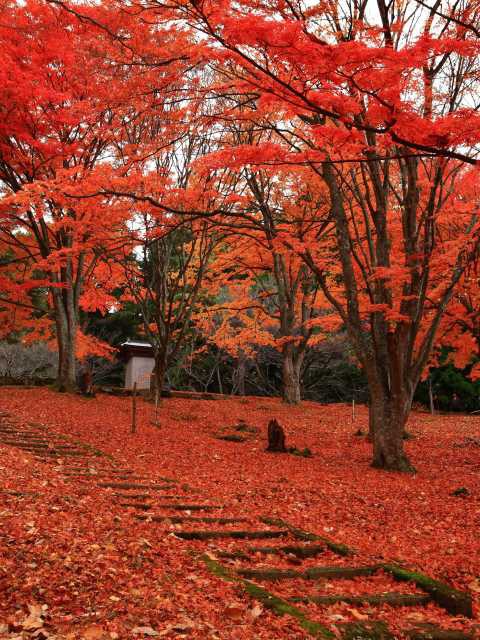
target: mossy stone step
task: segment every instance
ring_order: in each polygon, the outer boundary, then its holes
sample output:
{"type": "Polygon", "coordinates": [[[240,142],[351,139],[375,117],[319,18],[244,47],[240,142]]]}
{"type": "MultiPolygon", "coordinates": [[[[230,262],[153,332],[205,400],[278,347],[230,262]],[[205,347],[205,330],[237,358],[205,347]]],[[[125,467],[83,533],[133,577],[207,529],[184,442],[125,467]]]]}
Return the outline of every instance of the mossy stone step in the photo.
{"type": "Polygon", "coordinates": [[[386,624],[382,621],[373,621],[369,622],[357,622],[340,624],[336,626],[343,632],[341,636],[342,640],[396,640],[394,635],[389,630],[386,624]]]}
{"type": "Polygon", "coordinates": [[[129,490],[127,489],[149,490],[157,491],[162,490],[170,489],[172,488],[171,484],[165,485],[144,484],[140,484],[127,482],[102,482],[97,484],[98,486],[104,488],[122,489],[129,490]]]}
{"type": "Polygon", "coordinates": [[[187,540],[203,540],[224,538],[243,539],[271,539],[275,538],[286,537],[290,535],[289,530],[276,530],[254,531],[230,530],[197,530],[195,531],[175,531],[175,536],[187,540]]]}
{"type": "Polygon", "coordinates": [[[49,450],[47,449],[55,450],[59,450],[54,447],[52,447],[49,443],[45,442],[46,443],[42,443],[38,442],[40,443],[32,443],[16,444],[15,446],[22,449],[23,450],[49,450]]]}
{"type": "Polygon", "coordinates": [[[36,497],[40,495],[38,492],[22,491],[4,489],[0,489],[0,494],[9,495],[9,496],[18,497],[36,497]]]}
{"type": "Polygon", "coordinates": [[[97,486],[107,489],[141,489],[151,491],[163,491],[166,489],[171,489],[173,485],[169,484],[139,484],[135,482],[99,482],[97,486]]]}
{"type": "Polygon", "coordinates": [[[217,552],[218,557],[233,559],[250,559],[250,554],[255,553],[259,553],[267,555],[282,555],[284,554],[297,556],[297,558],[304,559],[318,556],[325,552],[325,546],[321,545],[311,545],[307,546],[299,545],[283,545],[274,547],[269,546],[255,547],[249,547],[242,551],[236,551],[232,552],[222,551],[217,552]]]}
{"type": "Polygon", "coordinates": [[[289,569],[265,568],[259,569],[238,569],[236,573],[245,578],[252,579],[273,580],[294,579],[301,578],[299,579],[338,578],[343,578],[347,579],[359,576],[367,576],[375,574],[381,567],[380,565],[372,565],[368,566],[353,567],[331,566],[310,567],[303,571],[289,569]]]}
{"type": "Polygon", "coordinates": [[[49,441],[49,445],[54,449],[59,450],[72,450],[85,452],[89,452],[91,450],[90,449],[81,445],[74,443],[67,444],[63,443],[49,441]]]}
{"type": "Polygon", "coordinates": [[[169,521],[175,524],[186,523],[204,523],[227,524],[234,524],[247,521],[246,518],[213,517],[184,516],[143,515],[136,515],[135,518],[142,520],[148,520],[154,522],[162,522],[169,521]]]}
{"type": "Polygon", "coordinates": [[[472,597],[469,593],[457,590],[451,587],[447,584],[433,579],[424,574],[406,569],[397,565],[389,564],[385,564],[382,568],[393,576],[397,580],[411,582],[429,594],[434,602],[453,615],[462,615],[466,617],[473,618],[473,602],[472,597]]]}
{"type": "Polygon", "coordinates": [[[265,608],[269,609],[279,616],[287,615],[292,616],[307,633],[318,640],[334,640],[339,637],[325,626],[308,618],[305,612],[283,599],[268,591],[263,587],[247,580],[241,578],[223,565],[207,555],[203,555],[203,560],[211,572],[218,577],[228,582],[238,583],[249,596],[262,603],[265,608]]]}
{"type": "Polygon", "coordinates": [[[47,440],[43,438],[23,438],[13,435],[7,438],[6,437],[0,438],[0,442],[5,445],[14,446],[26,445],[31,444],[48,444],[47,440]]]}
{"type": "Polygon", "coordinates": [[[115,480],[116,483],[119,480],[135,480],[133,481],[142,480],[149,480],[143,476],[121,476],[117,475],[113,477],[108,473],[88,473],[65,473],[64,475],[68,478],[92,478],[96,480],[115,480]]]}
{"type": "Polygon", "coordinates": [[[1,442],[19,442],[26,443],[45,442],[49,441],[42,435],[29,435],[21,433],[11,433],[9,434],[3,434],[0,438],[1,442]]]}
{"type": "Polygon", "coordinates": [[[325,552],[325,545],[317,545],[313,544],[311,545],[284,545],[276,547],[251,547],[247,549],[251,553],[257,553],[277,555],[286,554],[290,554],[302,559],[315,557],[325,552]]]}
{"type": "MultiPolygon", "coordinates": [[[[69,473],[63,472],[62,472],[65,477],[69,479],[80,478],[90,478],[95,480],[99,479],[99,474],[90,472],[69,473]]],[[[101,478],[107,476],[100,476],[101,478]]]]}
{"type": "Polygon", "coordinates": [[[411,640],[472,640],[475,636],[472,634],[468,634],[458,630],[451,630],[443,629],[434,624],[424,623],[413,629],[409,629],[404,632],[407,637],[411,640]]]}
{"type": "Polygon", "coordinates": [[[16,429],[12,427],[5,428],[0,428],[0,434],[5,434],[14,435],[20,437],[40,437],[44,438],[46,437],[44,432],[34,431],[25,431],[16,429]]]}
{"type": "MultiPolygon", "coordinates": [[[[220,509],[224,508],[220,505],[200,504],[172,503],[174,504],[164,503],[154,505],[158,508],[169,509],[183,511],[211,511],[220,509]]],[[[241,518],[236,521],[245,521],[245,518],[241,518]]],[[[168,499],[168,496],[160,496],[164,499],[168,499]]],[[[185,498],[185,496],[177,496],[180,498],[185,498]]]]}
{"type": "Polygon", "coordinates": [[[74,449],[69,450],[69,449],[65,450],[51,449],[45,449],[38,453],[38,457],[53,457],[57,458],[62,457],[88,457],[88,453],[83,451],[79,451],[74,449]]]}
{"type": "Polygon", "coordinates": [[[145,511],[151,510],[154,505],[150,503],[132,502],[123,502],[118,504],[120,505],[118,506],[125,508],[133,508],[145,511]]]}
{"type": "Polygon", "coordinates": [[[118,478],[118,476],[128,476],[130,479],[134,473],[128,469],[99,469],[96,467],[88,467],[87,465],[75,466],[69,465],[68,467],[64,467],[62,471],[64,475],[81,475],[83,474],[93,476],[99,476],[102,478],[111,477],[112,480],[118,478]]]}
{"type": "MultiPolygon", "coordinates": [[[[136,500],[146,500],[153,497],[148,493],[133,493],[131,494],[127,493],[114,493],[114,496],[118,498],[136,500]]],[[[180,496],[163,496],[162,494],[162,498],[167,499],[174,499],[180,496]]],[[[181,496],[183,498],[185,496],[181,496]]]]}
{"type": "MultiPolygon", "coordinates": [[[[160,504],[152,503],[147,503],[135,502],[133,503],[120,503],[120,506],[125,507],[135,507],[141,509],[148,510],[152,508],[152,507],[179,511],[211,511],[223,508],[218,505],[207,505],[189,504],[171,503],[173,504],[165,503],[160,504]]],[[[160,496],[164,499],[182,499],[186,496],[160,496]]],[[[124,497],[130,498],[130,496],[124,494],[124,497]]],[[[245,521],[245,519],[240,519],[239,521],[245,521]]]]}
{"type": "Polygon", "coordinates": [[[115,471],[111,472],[106,470],[95,470],[89,471],[84,467],[76,471],[63,471],[63,474],[68,476],[71,475],[79,476],[83,475],[94,476],[98,478],[112,478],[112,480],[123,479],[125,478],[130,479],[139,479],[139,477],[133,476],[133,472],[129,471],[125,472],[119,472],[115,471]]]}
{"type": "Polygon", "coordinates": [[[25,450],[32,450],[49,449],[49,443],[45,442],[21,442],[11,440],[13,441],[3,441],[2,444],[4,444],[25,450]]]}
{"type": "Polygon", "coordinates": [[[330,550],[339,555],[346,557],[351,556],[356,554],[356,551],[352,548],[344,544],[334,542],[328,538],[311,533],[298,528],[291,525],[282,519],[278,518],[264,517],[260,517],[260,521],[268,525],[286,528],[292,533],[290,534],[299,540],[314,542],[322,542],[330,550]]]}
{"type": "Polygon", "coordinates": [[[343,603],[355,605],[366,605],[378,606],[387,605],[395,607],[404,606],[423,606],[432,600],[428,594],[402,593],[391,592],[393,593],[373,594],[363,594],[355,595],[349,594],[331,595],[325,596],[293,597],[288,600],[295,603],[312,603],[327,606],[338,603],[343,603]]]}

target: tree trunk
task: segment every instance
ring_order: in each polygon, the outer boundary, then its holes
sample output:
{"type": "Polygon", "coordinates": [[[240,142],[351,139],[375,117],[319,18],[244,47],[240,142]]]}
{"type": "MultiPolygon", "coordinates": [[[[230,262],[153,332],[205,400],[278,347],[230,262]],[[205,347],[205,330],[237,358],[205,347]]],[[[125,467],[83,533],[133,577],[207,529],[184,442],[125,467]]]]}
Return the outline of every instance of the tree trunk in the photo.
{"type": "Polygon", "coordinates": [[[369,403],[369,425],[367,437],[367,441],[373,443],[374,437],[374,423],[375,425],[374,413],[371,407],[371,403],[369,403]]]}
{"type": "Polygon", "coordinates": [[[373,440],[373,456],[372,467],[392,471],[408,472],[412,473],[416,470],[411,464],[404,450],[404,433],[406,421],[410,410],[411,400],[406,393],[398,397],[389,397],[383,393],[370,390],[371,395],[369,419],[371,432],[373,440]]]}
{"type": "Polygon", "coordinates": [[[164,386],[166,374],[166,359],[164,354],[160,353],[155,355],[155,363],[153,373],[153,381],[154,387],[151,391],[158,391],[159,400],[161,403],[162,393],[164,386]]]}
{"type": "Polygon", "coordinates": [[[245,387],[246,367],[246,363],[247,359],[244,351],[240,348],[238,355],[237,363],[237,367],[235,373],[235,390],[236,395],[241,396],[245,396],[245,387]]]}
{"type": "Polygon", "coordinates": [[[283,388],[282,389],[282,398],[285,403],[294,405],[300,403],[301,399],[301,392],[300,377],[303,360],[303,353],[295,353],[295,347],[291,344],[287,344],[283,350],[282,373],[283,388]]]}
{"type": "Polygon", "coordinates": [[[56,291],[54,295],[56,323],[56,335],[58,351],[58,365],[56,385],[59,391],[64,392],[71,392],[75,391],[77,386],[76,377],[76,342],[77,324],[75,315],[69,314],[66,309],[62,297],[62,293],[56,291]]]}

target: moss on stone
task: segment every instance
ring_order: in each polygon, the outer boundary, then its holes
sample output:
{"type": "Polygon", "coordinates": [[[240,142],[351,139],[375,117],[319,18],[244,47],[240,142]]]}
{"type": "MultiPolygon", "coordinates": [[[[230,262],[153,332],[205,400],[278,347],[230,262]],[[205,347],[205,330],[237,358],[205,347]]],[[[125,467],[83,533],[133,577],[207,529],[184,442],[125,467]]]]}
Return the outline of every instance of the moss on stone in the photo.
{"type": "Polygon", "coordinates": [[[316,596],[307,597],[309,596],[294,597],[290,598],[290,602],[305,603],[313,603],[326,606],[338,603],[343,603],[355,605],[366,605],[381,606],[386,604],[390,606],[418,606],[424,605],[431,601],[431,597],[427,594],[405,593],[393,593],[375,594],[361,594],[357,595],[347,594],[316,596]]]}
{"type": "Polygon", "coordinates": [[[447,584],[433,579],[422,573],[411,571],[393,564],[384,564],[383,569],[392,575],[396,580],[412,582],[429,594],[436,603],[453,615],[462,615],[466,617],[473,618],[473,612],[472,597],[468,593],[454,589],[447,584]]]}
{"type": "Polygon", "coordinates": [[[222,538],[245,539],[269,539],[282,537],[288,535],[290,531],[286,530],[248,531],[238,530],[196,530],[194,531],[175,531],[175,536],[183,539],[192,540],[202,540],[222,538]]]}
{"type": "Polygon", "coordinates": [[[239,583],[251,597],[260,602],[267,608],[273,611],[279,616],[288,615],[296,619],[300,626],[312,636],[321,640],[334,640],[335,634],[323,625],[311,620],[299,609],[293,605],[266,590],[258,585],[243,579],[232,573],[220,563],[207,556],[203,555],[202,559],[213,574],[224,580],[239,583]]]}
{"type": "Polygon", "coordinates": [[[294,537],[301,540],[314,542],[319,541],[323,542],[330,550],[337,554],[345,557],[355,555],[355,550],[343,544],[334,542],[323,536],[307,532],[291,525],[281,519],[262,517],[261,521],[268,525],[288,528],[294,537]]]}
{"type": "Polygon", "coordinates": [[[358,623],[347,623],[339,627],[343,630],[342,640],[395,640],[395,636],[393,636],[384,622],[378,621],[372,621],[374,622],[358,623]]]}
{"type": "Polygon", "coordinates": [[[302,579],[313,580],[321,578],[325,578],[329,579],[334,578],[344,578],[348,579],[359,576],[372,575],[376,573],[380,568],[379,564],[369,566],[354,567],[330,566],[311,567],[303,571],[288,569],[265,568],[259,569],[239,569],[237,573],[243,577],[264,580],[302,579]]]}

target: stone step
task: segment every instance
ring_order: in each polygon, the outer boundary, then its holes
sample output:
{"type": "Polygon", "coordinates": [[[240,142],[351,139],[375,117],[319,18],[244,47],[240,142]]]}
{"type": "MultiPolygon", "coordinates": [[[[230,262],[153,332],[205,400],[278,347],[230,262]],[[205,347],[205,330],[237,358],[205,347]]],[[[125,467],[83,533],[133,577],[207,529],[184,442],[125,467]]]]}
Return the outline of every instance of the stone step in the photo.
{"type": "Polygon", "coordinates": [[[93,471],[88,471],[88,468],[84,467],[81,467],[75,470],[67,469],[63,471],[63,475],[86,475],[98,477],[103,478],[111,477],[115,479],[120,478],[139,479],[133,476],[133,472],[128,470],[124,471],[101,469],[102,470],[93,469],[93,471]]]}
{"type": "Polygon", "coordinates": [[[118,504],[120,505],[118,506],[125,508],[133,508],[146,511],[152,509],[152,504],[137,502],[123,502],[118,504]]]}
{"type": "Polygon", "coordinates": [[[112,476],[108,474],[102,474],[90,473],[84,472],[86,473],[79,473],[75,474],[69,473],[64,473],[65,476],[70,479],[90,478],[91,479],[98,480],[103,479],[107,481],[110,479],[117,481],[120,480],[136,480],[142,481],[148,478],[143,477],[125,476],[116,476],[112,479],[112,476]]]}
{"type": "Polygon", "coordinates": [[[89,451],[89,448],[83,447],[82,445],[74,443],[61,443],[53,441],[50,441],[49,443],[51,447],[57,450],[70,450],[85,451],[85,452],[89,451]]]}
{"type": "MultiPolygon", "coordinates": [[[[131,493],[133,494],[125,493],[114,493],[114,496],[120,498],[124,499],[139,500],[146,500],[152,498],[151,494],[145,493],[131,493]]],[[[162,498],[167,499],[175,499],[181,497],[179,496],[174,496],[171,495],[167,496],[162,496],[162,498]]],[[[183,498],[185,496],[181,496],[183,498]]]]}
{"type": "Polygon", "coordinates": [[[23,450],[39,450],[48,449],[49,445],[47,442],[29,443],[25,442],[11,441],[0,441],[3,444],[14,447],[19,448],[23,450]]]}
{"type": "Polygon", "coordinates": [[[28,436],[24,434],[20,433],[13,433],[11,434],[3,434],[0,438],[1,442],[18,442],[27,443],[46,442],[48,441],[45,437],[41,436],[28,436]]]}
{"type": "Polygon", "coordinates": [[[397,565],[389,564],[385,564],[382,568],[393,576],[396,580],[410,582],[429,594],[435,603],[453,615],[462,615],[469,618],[474,618],[473,605],[473,598],[469,593],[456,589],[445,583],[433,579],[426,575],[419,572],[406,569],[397,565]]]}
{"type": "Polygon", "coordinates": [[[347,579],[359,576],[366,576],[373,575],[381,569],[381,565],[372,565],[368,566],[351,567],[335,566],[330,566],[310,567],[304,571],[289,569],[266,568],[258,569],[239,569],[235,572],[244,578],[266,580],[302,579],[335,578],[343,578],[347,579]]]}
{"type": "Polygon", "coordinates": [[[122,480],[124,476],[131,478],[132,471],[127,470],[120,472],[115,469],[111,470],[103,468],[99,469],[93,466],[89,467],[87,463],[83,465],[74,467],[70,465],[62,467],[63,476],[75,475],[79,476],[84,475],[98,477],[102,478],[111,477],[112,481],[117,479],[120,474],[122,480]]]}
{"type": "Polygon", "coordinates": [[[476,637],[473,633],[471,634],[454,629],[450,630],[441,628],[434,624],[425,623],[420,625],[413,629],[408,629],[403,632],[410,640],[472,640],[476,637]]]}
{"type": "Polygon", "coordinates": [[[27,497],[25,496],[34,497],[41,495],[37,492],[23,491],[11,490],[5,489],[0,489],[0,494],[2,494],[17,497],[27,497]]]}
{"type": "Polygon", "coordinates": [[[155,491],[170,489],[172,488],[171,485],[159,485],[145,484],[141,484],[122,482],[103,482],[98,484],[98,486],[103,488],[124,489],[152,490],[155,491]]]}
{"type": "MultiPolygon", "coordinates": [[[[120,506],[129,507],[135,507],[147,510],[153,507],[163,509],[182,511],[211,511],[223,508],[219,505],[210,505],[188,504],[183,504],[175,503],[171,504],[167,503],[158,504],[154,503],[121,503],[120,506]]],[[[186,496],[160,496],[164,499],[182,499],[186,496]]],[[[240,519],[236,521],[246,521],[245,517],[240,519]]]]}
{"type": "Polygon", "coordinates": [[[46,443],[8,443],[14,446],[23,450],[33,450],[31,451],[40,450],[47,450],[49,449],[54,450],[55,448],[50,446],[49,443],[44,442],[46,443]]]}
{"type": "Polygon", "coordinates": [[[61,450],[57,449],[48,449],[43,451],[41,455],[39,453],[39,457],[44,456],[49,456],[57,458],[66,456],[77,457],[88,457],[90,453],[74,449],[70,449],[66,448],[61,450]]]}
{"type": "Polygon", "coordinates": [[[286,537],[290,535],[289,530],[275,530],[253,531],[231,530],[195,530],[193,531],[175,531],[175,536],[187,540],[203,540],[223,538],[244,539],[271,539],[275,538],[286,537]]]}
{"type": "Polygon", "coordinates": [[[246,518],[213,517],[180,516],[147,515],[146,515],[136,515],[135,518],[141,520],[146,520],[154,522],[162,522],[169,521],[175,524],[186,523],[205,523],[228,524],[234,524],[247,521],[246,518]]]}
{"type": "Polygon", "coordinates": [[[367,622],[356,622],[338,623],[337,625],[339,636],[342,640],[398,640],[398,636],[393,636],[385,622],[372,620],[367,622]]]}
{"type": "Polygon", "coordinates": [[[232,559],[251,559],[249,554],[258,553],[269,555],[293,555],[300,559],[304,559],[318,556],[325,552],[326,547],[322,545],[311,545],[307,546],[299,545],[281,545],[283,546],[270,547],[266,546],[258,547],[249,547],[244,551],[232,551],[234,552],[220,551],[216,552],[217,557],[232,559]]]}
{"type": "Polygon", "coordinates": [[[0,434],[4,434],[13,435],[21,437],[39,437],[44,438],[46,437],[43,432],[33,431],[25,431],[16,429],[12,427],[5,428],[0,428],[0,434]]]}
{"type": "Polygon", "coordinates": [[[288,600],[295,603],[312,603],[327,606],[341,602],[354,605],[367,605],[378,606],[387,605],[396,607],[403,606],[422,606],[432,601],[430,596],[426,594],[402,593],[391,592],[393,593],[371,594],[362,594],[354,595],[350,594],[328,595],[323,596],[293,597],[288,600]]]}

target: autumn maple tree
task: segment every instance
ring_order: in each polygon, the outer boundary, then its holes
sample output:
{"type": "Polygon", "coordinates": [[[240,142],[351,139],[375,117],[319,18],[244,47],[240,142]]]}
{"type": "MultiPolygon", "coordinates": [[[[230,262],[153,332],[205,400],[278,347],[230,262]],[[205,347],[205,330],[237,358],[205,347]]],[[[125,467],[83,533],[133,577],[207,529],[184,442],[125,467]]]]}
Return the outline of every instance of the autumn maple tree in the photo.
{"type": "MultiPolygon", "coordinates": [[[[30,2],[20,5],[6,3],[0,37],[7,60],[1,100],[4,115],[0,129],[0,178],[3,194],[1,206],[0,235],[13,256],[25,266],[22,279],[9,280],[17,285],[4,302],[10,305],[28,304],[17,294],[42,287],[48,291],[48,319],[57,344],[59,359],[57,384],[63,391],[76,386],[75,360],[77,351],[79,309],[87,292],[87,286],[97,266],[100,249],[111,232],[112,219],[107,226],[97,216],[93,208],[64,199],[62,189],[65,184],[75,184],[100,160],[107,146],[109,117],[102,102],[104,81],[101,64],[94,51],[88,27],[59,10],[47,6],[41,2],[30,2]]],[[[27,328],[45,339],[38,317],[27,328]]]]}
{"type": "MultiPolygon", "coordinates": [[[[269,172],[265,170],[241,167],[236,174],[230,160],[229,164],[235,179],[232,183],[240,195],[237,201],[245,210],[244,215],[231,219],[228,228],[233,231],[226,236],[223,251],[219,253],[214,266],[220,301],[210,309],[210,314],[217,313],[223,319],[210,322],[214,329],[210,339],[240,359],[261,345],[273,347],[280,352],[282,364],[282,397],[287,404],[298,404],[301,399],[301,379],[305,354],[309,349],[326,335],[322,331],[337,329],[340,322],[327,316],[329,309],[312,270],[296,252],[291,250],[291,242],[308,239],[318,241],[331,230],[327,222],[328,204],[317,181],[314,185],[305,182],[305,171],[269,172]],[[284,246],[283,237],[288,238],[289,247],[284,246]]],[[[225,153],[221,151],[204,158],[207,165],[225,162],[225,153]]],[[[249,131],[243,133],[252,144],[256,137],[249,131]]],[[[227,146],[226,156],[231,152],[227,146]]]]}
{"type": "Polygon", "coordinates": [[[233,85],[259,117],[274,106],[278,116],[270,126],[280,142],[253,147],[245,144],[234,152],[247,165],[304,164],[322,179],[329,192],[331,219],[335,226],[336,242],[329,257],[320,246],[308,243],[299,252],[316,275],[323,291],[344,322],[357,357],[368,378],[374,445],[374,466],[405,471],[412,468],[403,448],[402,436],[415,389],[432,348],[442,316],[468,264],[476,256],[478,241],[476,170],[467,167],[474,163],[479,117],[471,90],[477,75],[476,10],[463,3],[441,12],[438,4],[430,8],[415,2],[400,6],[379,2],[334,4],[290,2],[178,2],[179,15],[194,23],[212,45],[207,51],[224,71],[224,81],[214,88],[219,94],[233,85]],[[341,286],[330,277],[340,265],[341,286]],[[293,152],[280,143],[287,139],[293,152]]]}
{"type": "MultiPolygon", "coordinates": [[[[125,26],[119,16],[105,7],[83,7],[87,14],[82,18],[58,4],[32,0],[26,3],[4,3],[0,37],[6,60],[1,102],[4,115],[0,129],[0,179],[2,190],[0,233],[13,258],[29,265],[21,277],[7,280],[14,285],[2,300],[9,307],[30,304],[20,297],[42,286],[48,291],[46,321],[41,324],[36,316],[24,326],[31,339],[53,337],[59,355],[57,385],[60,390],[73,390],[76,385],[76,358],[97,350],[98,342],[82,335],[79,323],[80,310],[107,312],[112,301],[109,289],[115,285],[114,278],[106,281],[101,256],[122,242],[120,229],[129,210],[114,206],[107,200],[95,202],[79,198],[98,169],[106,181],[115,170],[119,155],[130,158],[127,147],[136,144],[136,152],[151,153],[150,141],[137,135],[141,124],[135,116],[160,89],[157,70],[151,71],[148,58],[150,47],[158,51],[158,38],[148,26],[132,28],[130,34],[138,53],[113,34],[125,26]],[[127,121],[137,137],[130,141],[124,135],[127,121]]],[[[172,56],[168,43],[165,56],[172,56]]],[[[125,162],[120,162],[122,176],[125,162]]]]}

